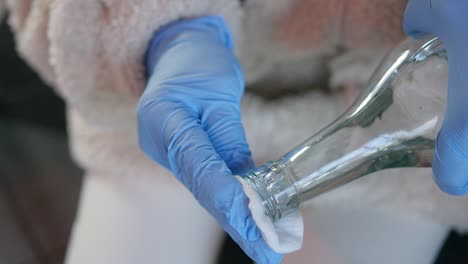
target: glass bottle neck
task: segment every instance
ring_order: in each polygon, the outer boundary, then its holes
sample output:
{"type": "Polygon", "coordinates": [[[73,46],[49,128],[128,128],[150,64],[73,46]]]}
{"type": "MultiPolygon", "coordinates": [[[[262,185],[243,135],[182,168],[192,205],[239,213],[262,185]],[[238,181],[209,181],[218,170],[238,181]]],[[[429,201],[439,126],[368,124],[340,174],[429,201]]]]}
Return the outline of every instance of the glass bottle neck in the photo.
{"type": "Polygon", "coordinates": [[[255,190],[262,200],[266,215],[268,215],[274,222],[284,216],[298,209],[300,201],[299,196],[299,192],[295,189],[293,179],[285,173],[280,163],[276,162],[269,162],[254,170],[250,171],[242,176],[253,190],[255,190]]]}
{"type": "Polygon", "coordinates": [[[325,145],[331,142],[336,145],[345,145],[347,138],[343,136],[343,131],[339,131],[320,141],[313,146],[301,149],[294,153],[289,153],[276,162],[269,162],[255,170],[247,173],[243,177],[262,199],[266,214],[275,221],[293,211],[297,210],[300,204],[321,194],[337,188],[356,179],[380,170],[391,168],[412,167],[430,167],[434,152],[434,141],[423,137],[404,137],[396,135],[382,135],[371,140],[361,147],[344,154],[340,157],[335,159],[335,155],[323,155],[314,161],[323,165],[311,170],[309,175],[301,175],[304,168],[314,166],[310,164],[311,158],[318,156],[314,151],[323,151],[325,145]]]}

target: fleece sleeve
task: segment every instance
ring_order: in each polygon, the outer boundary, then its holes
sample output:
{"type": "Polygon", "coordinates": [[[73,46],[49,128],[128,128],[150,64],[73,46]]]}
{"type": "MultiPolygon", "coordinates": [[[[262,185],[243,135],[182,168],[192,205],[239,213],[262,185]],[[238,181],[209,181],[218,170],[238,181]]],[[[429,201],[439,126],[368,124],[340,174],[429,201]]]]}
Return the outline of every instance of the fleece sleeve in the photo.
{"type": "Polygon", "coordinates": [[[10,13],[9,22],[16,34],[17,48],[22,57],[50,84],[62,95],[69,105],[91,122],[99,124],[119,124],[122,118],[133,118],[135,105],[144,88],[145,81],[143,60],[147,46],[153,35],[160,27],[175,20],[206,15],[218,15],[224,18],[232,30],[234,37],[238,39],[241,17],[240,1],[234,0],[137,0],[131,1],[113,0],[6,0],[10,13]]]}

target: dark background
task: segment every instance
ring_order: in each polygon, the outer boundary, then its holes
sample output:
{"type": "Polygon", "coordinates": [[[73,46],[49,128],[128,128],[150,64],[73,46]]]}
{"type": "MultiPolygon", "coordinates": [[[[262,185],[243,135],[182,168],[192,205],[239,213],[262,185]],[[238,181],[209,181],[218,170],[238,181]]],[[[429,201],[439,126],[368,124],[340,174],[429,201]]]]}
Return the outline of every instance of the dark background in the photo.
{"type": "MultiPolygon", "coordinates": [[[[69,156],[67,142],[64,108],[64,103],[38,77],[16,54],[12,35],[6,23],[1,23],[0,28],[0,194],[0,263],[42,264],[62,263],[77,205],[81,183],[81,170],[74,165],[69,156]]],[[[468,239],[452,232],[440,253],[436,264],[451,263],[468,263],[468,239]]],[[[250,261],[230,239],[226,239],[219,257],[219,263],[250,263],[250,261]]]]}
{"type": "Polygon", "coordinates": [[[52,93],[51,89],[45,86],[34,73],[17,56],[9,27],[3,22],[0,26],[0,186],[0,263],[10,264],[49,263],[62,263],[77,204],[81,181],[81,171],[70,161],[66,140],[64,109],[64,103],[52,93]]]}

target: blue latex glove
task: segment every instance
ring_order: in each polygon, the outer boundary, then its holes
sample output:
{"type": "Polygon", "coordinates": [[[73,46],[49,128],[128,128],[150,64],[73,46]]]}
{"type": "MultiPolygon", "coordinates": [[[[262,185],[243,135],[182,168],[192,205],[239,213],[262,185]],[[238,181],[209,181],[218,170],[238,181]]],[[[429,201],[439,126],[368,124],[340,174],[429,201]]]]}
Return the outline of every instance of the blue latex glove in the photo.
{"type": "Polygon", "coordinates": [[[241,67],[233,53],[231,36],[227,27],[221,18],[212,16],[182,21],[171,24],[159,30],[152,40],[147,55],[147,70],[150,77],[147,87],[139,102],[138,109],[139,140],[140,146],[148,156],[168,169],[190,190],[201,205],[213,215],[226,231],[252,259],[260,263],[279,263],[283,256],[273,252],[264,241],[251,215],[248,205],[248,201],[239,182],[233,175],[253,167],[250,151],[247,144],[240,114],[240,104],[244,89],[244,81],[241,67]]]}
{"type": "Polygon", "coordinates": [[[431,33],[437,36],[444,42],[448,55],[448,71],[449,75],[446,114],[444,122],[436,142],[436,153],[433,164],[434,179],[441,189],[449,194],[462,195],[468,191],[468,0],[409,0],[405,15],[404,28],[407,33],[414,37],[418,37],[426,33],[431,33]]]}

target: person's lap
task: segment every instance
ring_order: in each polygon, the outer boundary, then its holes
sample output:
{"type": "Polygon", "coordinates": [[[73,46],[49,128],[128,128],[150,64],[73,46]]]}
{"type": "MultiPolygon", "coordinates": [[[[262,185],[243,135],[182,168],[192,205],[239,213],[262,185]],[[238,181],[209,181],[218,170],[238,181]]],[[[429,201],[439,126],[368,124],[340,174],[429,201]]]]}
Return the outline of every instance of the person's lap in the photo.
{"type": "MultiPolygon", "coordinates": [[[[87,263],[113,263],[117,264],[138,263],[188,263],[199,264],[214,263],[224,235],[215,220],[206,213],[183,187],[177,184],[145,185],[123,189],[103,180],[103,175],[88,175],[83,185],[79,211],[75,223],[66,263],[70,264],[87,263]]],[[[305,237],[304,248],[300,251],[286,256],[283,263],[289,264],[312,263],[337,264],[348,263],[396,263],[429,264],[433,261],[448,232],[448,227],[436,224],[424,219],[393,212],[384,212],[370,209],[348,210],[341,208],[315,208],[315,210],[305,210],[305,237]]]]}
{"type": "Polygon", "coordinates": [[[430,264],[434,262],[444,242],[449,231],[449,227],[418,216],[410,215],[396,211],[390,211],[368,208],[353,209],[333,208],[306,208],[304,212],[305,232],[303,249],[286,257],[284,263],[289,264],[315,263],[338,264],[370,264],[377,263],[384,264],[388,263],[413,264],[430,264]]]}
{"type": "Polygon", "coordinates": [[[73,228],[73,233],[66,260],[67,264],[100,263],[126,264],[131,263],[190,263],[199,264],[213,263],[217,255],[219,246],[224,235],[215,220],[208,215],[182,186],[175,183],[171,186],[166,183],[159,186],[141,185],[137,188],[130,188],[124,190],[102,179],[104,175],[96,175],[91,173],[86,176],[84,181],[78,215],[73,228]]]}

